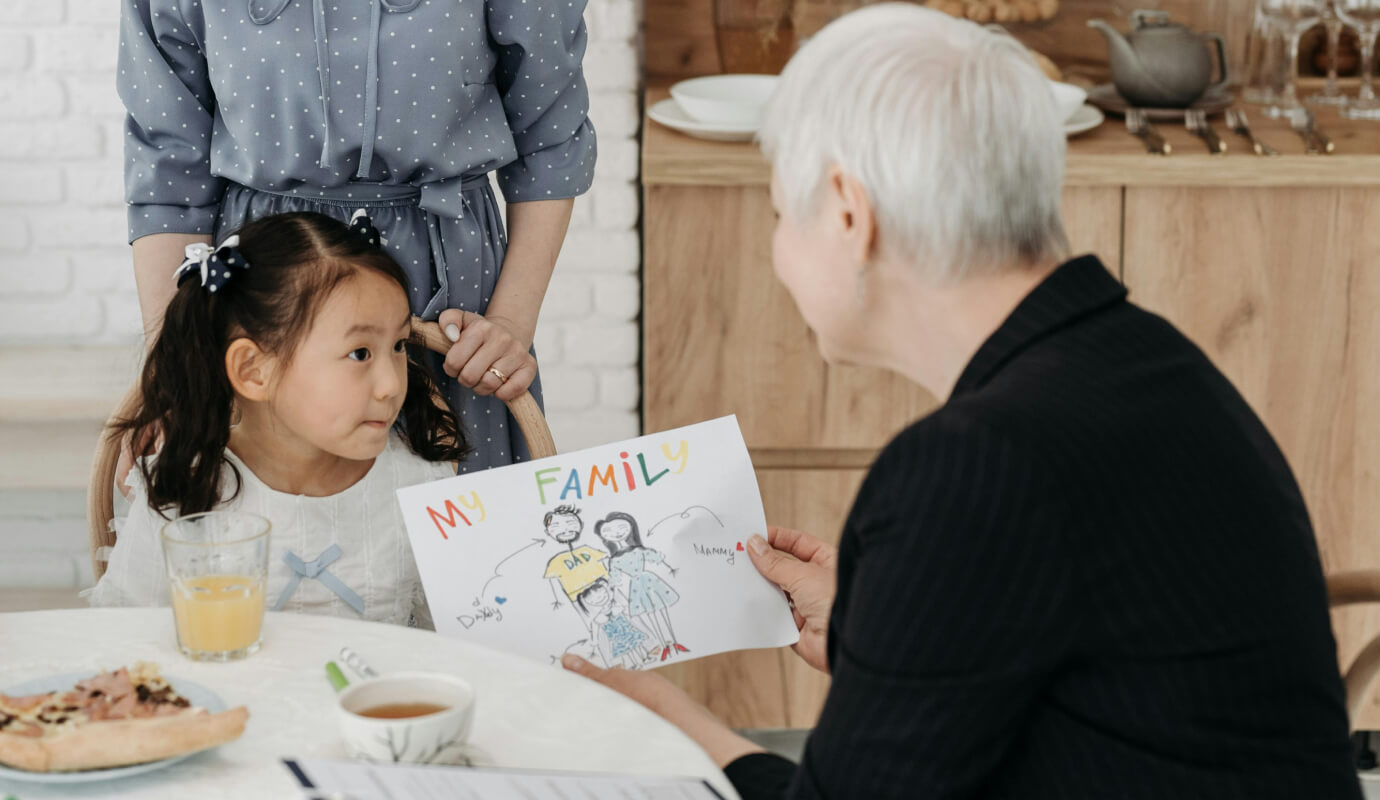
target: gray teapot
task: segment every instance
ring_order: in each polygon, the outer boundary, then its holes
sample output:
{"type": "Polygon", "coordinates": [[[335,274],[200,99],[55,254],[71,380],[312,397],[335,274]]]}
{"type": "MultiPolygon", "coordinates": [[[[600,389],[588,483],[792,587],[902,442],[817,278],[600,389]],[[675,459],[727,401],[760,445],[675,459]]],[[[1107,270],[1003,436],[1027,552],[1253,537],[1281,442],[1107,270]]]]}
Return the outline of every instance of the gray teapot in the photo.
{"type": "Polygon", "coordinates": [[[1113,80],[1119,94],[1130,104],[1137,107],[1187,108],[1209,91],[1227,87],[1230,78],[1224,38],[1217,33],[1200,34],[1181,24],[1171,23],[1167,11],[1138,10],[1131,13],[1132,31],[1126,38],[1103,20],[1089,20],[1088,25],[1100,31],[1108,41],[1109,57],[1113,80]],[[1215,42],[1222,76],[1216,83],[1212,83],[1213,59],[1209,42],[1215,42]]]}

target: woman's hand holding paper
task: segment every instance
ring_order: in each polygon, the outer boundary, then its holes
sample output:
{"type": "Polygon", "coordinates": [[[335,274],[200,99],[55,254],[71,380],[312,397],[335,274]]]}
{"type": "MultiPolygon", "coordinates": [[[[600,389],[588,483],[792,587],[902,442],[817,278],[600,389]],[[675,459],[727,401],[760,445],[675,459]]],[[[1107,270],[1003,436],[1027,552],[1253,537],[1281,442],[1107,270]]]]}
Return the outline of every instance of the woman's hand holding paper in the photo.
{"type": "Polygon", "coordinates": [[[749,555],[760,573],[785,591],[791,601],[795,623],[800,631],[800,641],[792,647],[806,663],[820,671],[828,673],[826,642],[829,620],[836,591],[837,548],[803,532],[772,526],[768,530],[769,541],[755,535],[748,542],[749,555]]]}

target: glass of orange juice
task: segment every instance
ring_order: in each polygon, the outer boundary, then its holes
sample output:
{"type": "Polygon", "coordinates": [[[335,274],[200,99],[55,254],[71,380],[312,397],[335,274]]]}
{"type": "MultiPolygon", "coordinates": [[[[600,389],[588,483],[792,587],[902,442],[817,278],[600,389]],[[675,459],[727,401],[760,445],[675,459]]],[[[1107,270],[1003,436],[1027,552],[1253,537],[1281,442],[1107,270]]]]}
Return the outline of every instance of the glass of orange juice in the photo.
{"type": "Polygon", "coordinates": [[[215,511],[176,518],[162,527],[162,543],[179,646],[184,655],[195,660],[228,661],[244,658],[260,648],[268,561],[270,522],[259,515],[239,512],[215,511]]]}

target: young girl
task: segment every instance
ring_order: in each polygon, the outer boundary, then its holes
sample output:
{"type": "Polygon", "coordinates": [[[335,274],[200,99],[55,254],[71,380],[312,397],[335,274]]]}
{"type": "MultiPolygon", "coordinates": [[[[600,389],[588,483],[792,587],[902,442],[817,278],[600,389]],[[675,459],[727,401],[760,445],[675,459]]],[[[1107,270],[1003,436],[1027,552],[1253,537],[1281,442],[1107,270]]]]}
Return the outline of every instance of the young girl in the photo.
{"type": "Polygon", "coordinates": [[[138,443],[161,436],[161,449],[130,472],[131,512],[117,524],[118,536],[105,574],[88,596],[93,605],[167,605],[169,596],[158,535],[166,519],[215,509],[253,512],[272,522],[267,601],[273,609],[353,617],[402,624],[430,620],[394,490],[455,474],[453,463],[464,455],[465,443],[456,417],[434,401],[438,390],[428,370],[409,351],[410,317],[405,274],[381,248],[379,234],[361,214],[350,226],[315,212],[268,216],[248,224],[216,250],[188,248],[188,259],[177,272],[177,289],[143,369],[139,412],[117,427],[138,443]]]}
{"type": "Polygon", "coordinates": [[[639,669],[642,663],[651,657],[645,650],[646,633],[630,621],[619,606],[618,598],[606,578],[600,578],[580,592],[576,600],[579,607],[589,620],[591,633],[595,643],[595,652],[601,656],[604,666],[609,667],[620,665],[628,669],[639,669]]]}

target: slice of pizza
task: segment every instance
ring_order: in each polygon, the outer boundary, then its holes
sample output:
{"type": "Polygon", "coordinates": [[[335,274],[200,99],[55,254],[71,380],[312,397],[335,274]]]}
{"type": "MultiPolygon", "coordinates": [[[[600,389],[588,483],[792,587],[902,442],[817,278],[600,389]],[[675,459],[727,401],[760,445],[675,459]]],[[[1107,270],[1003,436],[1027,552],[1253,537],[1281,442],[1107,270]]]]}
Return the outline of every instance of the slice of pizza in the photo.
{"type": "Polygon", "coordinates": [[[137,663],[134,667],[105,672],[77,683],[71,690],[19,697],[0,694],[0,764],[36,772],[78,771],[143,763],[199,751],[232,741],[242,734],[249,712],[242,706],[216,714],[195,706],[172,689],[153,664],[137,663]]]}

